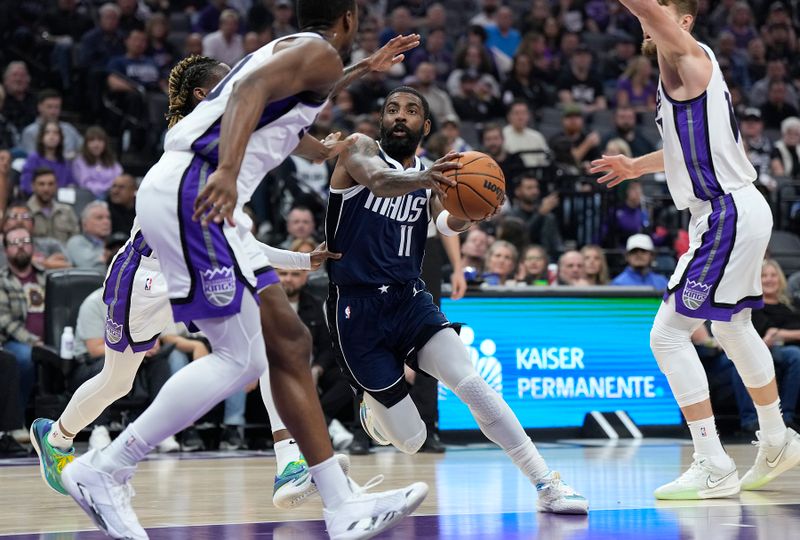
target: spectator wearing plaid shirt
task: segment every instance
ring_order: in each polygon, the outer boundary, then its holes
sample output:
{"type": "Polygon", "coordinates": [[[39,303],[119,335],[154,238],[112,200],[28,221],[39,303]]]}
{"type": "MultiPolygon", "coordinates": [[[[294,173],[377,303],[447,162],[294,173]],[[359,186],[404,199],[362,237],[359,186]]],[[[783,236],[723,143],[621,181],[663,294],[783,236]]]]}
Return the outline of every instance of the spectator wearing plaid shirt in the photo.
{"type": "Polygon", "coordinates": [[[43,344],[44,327],[45,273],[32,265],[33,253],[33,241],[28,230],[22,226],[6,232],[3,242],[8,263],[0,272],[0,343],[5,351],[14,355],[18,364],[20,383],[20,404],[23,412],[33,389],[35,380],[35,370],[32,358],[32,348],[43,344]]]}

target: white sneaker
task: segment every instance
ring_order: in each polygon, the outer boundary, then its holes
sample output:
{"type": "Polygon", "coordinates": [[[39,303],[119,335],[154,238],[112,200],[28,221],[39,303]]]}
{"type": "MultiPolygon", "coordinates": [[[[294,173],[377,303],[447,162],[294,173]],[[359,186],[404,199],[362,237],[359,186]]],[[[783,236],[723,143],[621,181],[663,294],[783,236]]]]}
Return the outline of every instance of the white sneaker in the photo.
{"type": "Polygon", "coordinates": [[[755,463],[741,479],[741,490],[755,490],[759,489],[783,473],[796,466],[800,463],[800,436],[792,428],[788,428],[783,443],[778,445],[769,445],[766,440],[761,441],[761,432],[756,432],[757,441],[752,442],[759,447],[755,463]]]}
{"type": "Polygon", "coordinates": [[[331,540],[362,540],[374,537],[383,531],[399,523],[403,518],[411,513],[421,504],[428,492],[428,486],[424,483],[418,482],[401,489],[372,493],[365,491],[381,482],[383,477],[378,475],[362,487],[356,487],[351,497],[332,511],[325,508],[324,514],[327,530],[331,540]]]}
{"type": "Polygon", "coordinates": [[[64,469],[61,478],[64,488],[101,530],[111,537],[120,539],[145,540],[149,537],[139,523],[131,505],[131,499],[134,495],[134,490],[128,481],[135,471],[135,467],[122,468],[111,475],[99,470],[93,465],[92,460],[97,451],[91,449],[87,454],[75,460],[64,469]]]}
{"type": "Polygon", "coordinates": [[[170,436],[157,445],[157,449],[159,453],[167,453],[178,452],[181,450],[181,446],[177,441],[174,436],[170,436]]]}
{"type": "Polygon", "coordinates": [[[100,425],[94,427],[89,439],[89,449],[100,451],[111,443],[110,435],[108,429],[104,426],[98,426],[100,425]]]}
{"type": "Polygon", "coordinates": [[[376,444],[383,446],[387,446],[392,443],[384,437],[380,432],[377,427],[374,415],[363,399],[360,404],[360,409],[359,411],[361,424],[364,430],[376,444]]]}
{"type": "Polygon", "coordinates": [[[666,500],[693,500],[728,497],[739,493],[740,489],[738,475],[735,464],[731,458],[726,456],[728,463],[725,467],[714,463],[709,457],[695,453],[693,456],[694,460],[688,470],[675,480],[656,489],[654,495],[657,499],[666,500]]]}
{"type": "Polygon", "coordinates": [[[584,515],[588,513],[588,503],[587,499],[578,493],[572,488],[561,480],[559,472],[551,471],[542,479],[536,485],[538,497],[537,509],[541,512],[547,512],[559,514],[577,514],[584,515]]]}
{"type": "MultiPolygon", "coordinates": [[[[301,505],[310,497],[319,492],[310,472],[309,467],[304,457],[301,455],[299,460],[291,462],[275,477],[273,487],[273,503],[277,508],[290,509],[301,505]]],[[[335,455],[346,477],[349,473],[350,461],[348,456],[343,454],[335,455]]]]}
{"type": "Polygon", "coordinates": [[[333,447],[335,450],[340,451],[347,449],[354,439],[354,435],[341,424],[337,419],[333,419],[330,423],[328,427],[329,434],[331,438],[333,447]]]}

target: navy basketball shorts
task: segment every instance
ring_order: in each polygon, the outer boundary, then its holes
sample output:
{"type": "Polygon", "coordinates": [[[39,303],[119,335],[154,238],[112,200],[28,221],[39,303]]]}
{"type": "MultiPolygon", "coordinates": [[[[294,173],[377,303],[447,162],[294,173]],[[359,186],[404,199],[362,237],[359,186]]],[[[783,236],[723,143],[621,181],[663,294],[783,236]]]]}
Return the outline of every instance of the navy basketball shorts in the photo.
{"type": "Polygon", "coordinates": [[[404,364],[418,371],[417,353],[436,332],[453,326],[435,304],[423,281],[418,279],[404,284],[377,286],[340,287],[331,283],[327,305],[328,323],[337,359],[341,368],[355,389],[367,392],[387,408],[396,404],[409,393],[404,377],[404,364]]]}

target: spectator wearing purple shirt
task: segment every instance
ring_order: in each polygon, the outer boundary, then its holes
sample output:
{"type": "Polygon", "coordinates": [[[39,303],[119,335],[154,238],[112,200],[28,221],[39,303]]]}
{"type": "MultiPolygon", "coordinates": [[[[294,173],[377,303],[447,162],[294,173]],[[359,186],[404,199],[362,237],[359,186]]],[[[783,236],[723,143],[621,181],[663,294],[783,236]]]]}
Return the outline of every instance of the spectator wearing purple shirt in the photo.
{"type": "Polygon", "coordinates": [[[227,8],[227,0],[210,0],[206,6],[199,12],[191,30],[205,35],[206,34],[217,31],[219,27],[219,18],[223,10],[227,8]]]}
{"type": "Polygon", "coordinates": [[[750,7],[747,3],[742,1],[735,4],[731,10],[729,18],[729,23],[725,30],[734,36],[737,49],[744,51],[752,39],[758,37],[758,33],[755,28],[754,23],[753,14],[750,7]]]}
{"type": "Polygon", "coordinates": [[[79,156],[73,161],[72,168],[73,177],[79,186],[92,192],[96,197],[103,197],[110,187],[114,179],[121,174],[123,170],[109,144],[109,138],[105,131],[100,126],[90,126],[86,131],[84,141],[79,156]]]}
{"type": "Polygon", "coordinates": [[[36,151],[28,156],[22,171],[20,179],[20,188],[26,196],[30,196],[32,192],[32,182],[35,171],[40,168],[50,168],[54,173],[59,187],[65,187],[74,183],[71,167],[71,163],[64,158],[63,147],[63,135],[58,122],[51,121],[44,124],[38,135],[36,143],[36,151]]]}
{"type": "Polygon", "coordinates": [[[419,65],[425,62],[433,64],[436,70],[436,77],[438,81],[444,83],[449,75],[453,65],[453,55],[446,49],[446,35],[444,30],[440,29],[434,29],[430,31],[425,39],[424,46],[418,48],[411,52],[408,62],[409,72],[415,73],[419,65]]]}
{"type": "Polygon", "coordinates": [[[627,106],[632,108],[637,112],[654,111],[656,102],[656,85],[652,79],[653,68],[650,60],[643,56],[638,56],[631,60],[625,72],[618,81],[616,95],[617,106],[627,106]]]}

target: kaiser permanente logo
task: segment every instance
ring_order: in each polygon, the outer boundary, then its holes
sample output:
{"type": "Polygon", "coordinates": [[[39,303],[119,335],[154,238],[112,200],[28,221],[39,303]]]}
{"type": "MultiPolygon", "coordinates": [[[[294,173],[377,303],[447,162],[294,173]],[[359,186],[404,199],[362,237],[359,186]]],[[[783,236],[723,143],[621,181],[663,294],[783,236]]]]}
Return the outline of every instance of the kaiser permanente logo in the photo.
{"type": "Polygon", "coordinates": [[[522,375],[517,378],[517,391],[519,399],[581,399],[585,398],[608,399],[657,398],[663,396],[664,390],[656,385],[655,375],[620,375],[616,373],[603,374],[603,358],[587,358],[584,349],[579,347],[544,347],[530,346],[516,348],[516,369],[522,375]],[[594,373],[584,375],[588,363],[594,373]]]}

